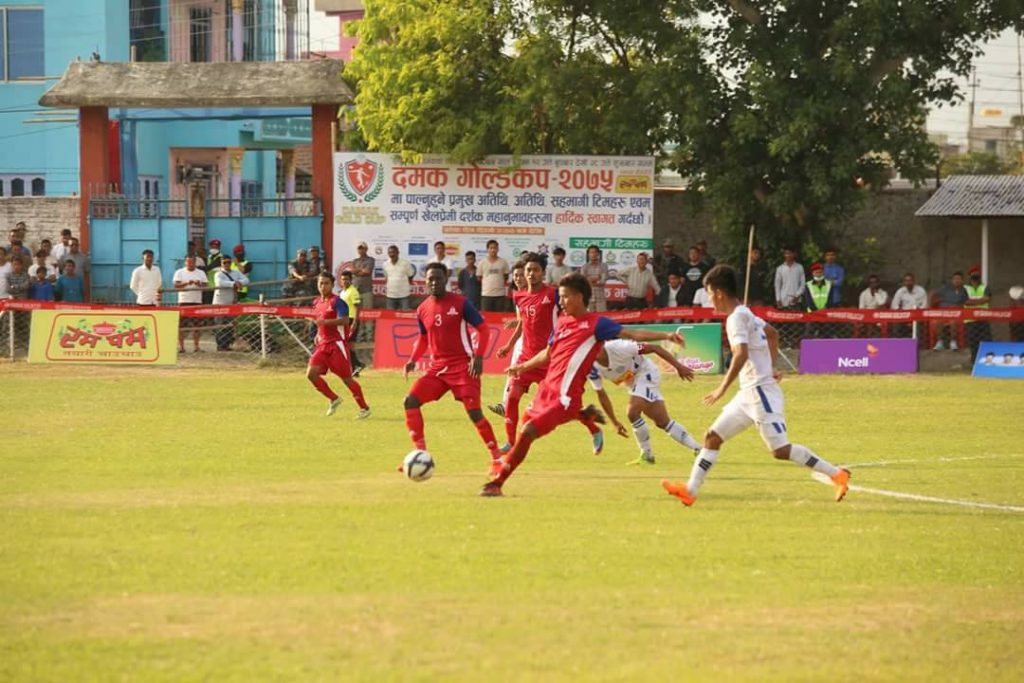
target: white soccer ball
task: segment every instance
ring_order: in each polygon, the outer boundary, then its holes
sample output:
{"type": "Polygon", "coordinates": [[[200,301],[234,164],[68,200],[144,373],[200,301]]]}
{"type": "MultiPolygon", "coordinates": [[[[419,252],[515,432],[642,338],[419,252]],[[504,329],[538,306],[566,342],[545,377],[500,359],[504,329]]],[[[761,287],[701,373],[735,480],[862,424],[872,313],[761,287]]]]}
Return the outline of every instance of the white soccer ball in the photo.
{"type": "Polygon", "coordinates": [[[430,478],[433,474],[435,465],[432,457],[426,450],[415,449],[406,455],[403,462],[403,471],[408,478],[413,481],[420,482],[424,481],[430,478]]]}
{"type": "Polygon", "coordinates": [[[1019,285],[1015,285],[1010,288],[1009,293],[1010,298],[1014,300],[1024,300],[1024,286],[1019,285]]]}

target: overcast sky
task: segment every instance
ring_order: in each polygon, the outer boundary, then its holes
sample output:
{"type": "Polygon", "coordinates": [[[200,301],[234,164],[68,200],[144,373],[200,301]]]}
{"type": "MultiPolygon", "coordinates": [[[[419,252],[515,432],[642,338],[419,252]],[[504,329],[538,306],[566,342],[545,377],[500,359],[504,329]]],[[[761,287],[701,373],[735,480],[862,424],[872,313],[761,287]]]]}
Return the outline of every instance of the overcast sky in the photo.
{"type": "MultiPolygon", "coordinates": [[[[1011,116],[1024,113],[1019,110],[1018,88],[1020,83],[1018,71],[1018,37],[1011,31],[1007,31],[986,45],[984,54],[977,62],[977,77],[978,81],[975,126],[1007,126],[1011,116]]],[[[950,142],[962,144],[966,142],[968,110],[967,103],[970,93],[966,79],[961,79],[960,85],[966,97],[960,105],[936,108],[928,118],[928,128],[930,132],[949,135],[950,142]]],[[[339,29],[337,20],[329,18],[322,13],[311,10],[310,31],[310,46],[313,51],[337,49],[339,29]]]]}

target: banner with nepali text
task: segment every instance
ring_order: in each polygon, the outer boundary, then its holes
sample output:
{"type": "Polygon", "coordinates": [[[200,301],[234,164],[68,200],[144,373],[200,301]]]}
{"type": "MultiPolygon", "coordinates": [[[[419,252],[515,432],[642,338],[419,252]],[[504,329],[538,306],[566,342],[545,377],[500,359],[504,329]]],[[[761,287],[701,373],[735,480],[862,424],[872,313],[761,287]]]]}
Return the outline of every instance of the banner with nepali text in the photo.
{"type": "Polygon", "coordinates": [[[92,310],[33,310],[31,317],[31,331],[28,361],[32,363],[102,363],[160,365],[174,365],[177,361],[177,344],[179,317],[177,310],[164,310],[114,309],[92,310]]]}

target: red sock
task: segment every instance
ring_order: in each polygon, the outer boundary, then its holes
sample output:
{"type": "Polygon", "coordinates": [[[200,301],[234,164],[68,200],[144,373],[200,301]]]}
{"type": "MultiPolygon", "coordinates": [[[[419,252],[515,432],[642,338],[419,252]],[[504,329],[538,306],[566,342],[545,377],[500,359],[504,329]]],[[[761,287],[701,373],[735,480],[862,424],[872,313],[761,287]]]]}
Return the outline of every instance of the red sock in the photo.
{"type": "Polygon", "coordinates": [[[477,421],[474,424],[480,436],[488,450],[494,458],[497,454],[498,456],[496,438],[490,423],[486,418],[482,417],[477,421]]]}
{"type": "Polygon", "coordinates": [[[514,444],[516,440],[516,434],[518,423],[518,413],[520,400],[522,396],[522,391],[517,387],[513,387],[506,398],[504,409],[505,409],[504,419],[507,439],[507,443],[514,444]]]}
{"type": "Polygon", "coordinates": [[[519,434],[519,437],[511,449],[503,458],[508,466],[502,470],[502,471],[494,480],[499,486],[504,483],[525,459],[534,439],[524,432],[519,434]]]}
{"type": "Polygon", "coordinates": [[[592,435],[600,431],[599,425],[593,420],[589,420],[581,416],[579,420],[587,429],[591,435],[592,435]]]}
{"type": "Polygon", "coordinates": [[[335,392],[333,392],[322,376],[318,376],[310,380],[316,389],[331,401],[337,400],[338,396],[335,392]]]}
{"type": "Polygon", "coordinates": [[[415,448],[426,450],[423,417],[420,408],[407,409],[405,411],[407,428],[415,448]]]}
{"type": "Polygon", "coordinates": [[[345,381],[347,387],[351,393],[359,407],[364,410],[370,408],[366,402],[359,382],[354,379],[350,378],[345,381]]]}

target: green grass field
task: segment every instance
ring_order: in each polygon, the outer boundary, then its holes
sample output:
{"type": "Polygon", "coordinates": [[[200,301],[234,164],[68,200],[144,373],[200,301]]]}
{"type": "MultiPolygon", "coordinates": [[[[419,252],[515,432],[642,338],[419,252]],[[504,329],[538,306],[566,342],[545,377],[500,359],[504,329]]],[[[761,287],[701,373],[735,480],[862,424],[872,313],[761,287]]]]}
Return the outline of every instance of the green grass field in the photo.
{"type": "MultiPolygon", "coordinates": [[[[539,442],[500,499],[478,499],[487,457],[463,410],[449,398],[425,408],[428,444],[439,468],[431,481],[414,485],[393,470],[409,448],[400,405],[407,384],[396,373],[367,373],[363,383],[375,416],[356,423],[351,399],[333,418],[299,371],[54,368],[19,364],[0,367],[6,415],[0,468],[0,681],[361,680],[1020,680],[1024,666],[1024,513],[889,498],[855,491],[841,504],[802,467],[773,461],[752,431],[727,444],[695,507],[688,510],[660,490],[661,477],[686,477],[692,458],[660,432],[654,435],[658,466],[641,469],[622,466],[637,454],[634,442],[610,436],[604,456],[593,457],[585,430],[572,424],[539,442]]],[[[834,462],[849,463],[860,486],[953,499],[1024,506],[1020,384],[955,376],[788,378],[783,384],[792,436],[834,462]]],[[[666,391],[674,417],[701,434],[718,412],[698,405],[713,380],[669,384],[666,391]]],[[[501,379],[485,380],[485,399],[497,399],[501,379]]],[[[625,392],[611,388],[617,405],[624,405],[625,392]]]]}

